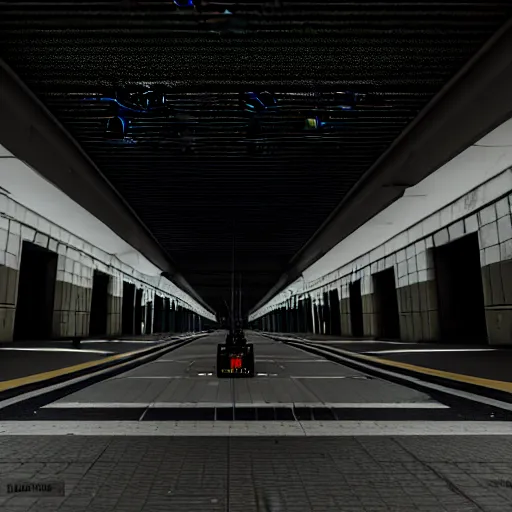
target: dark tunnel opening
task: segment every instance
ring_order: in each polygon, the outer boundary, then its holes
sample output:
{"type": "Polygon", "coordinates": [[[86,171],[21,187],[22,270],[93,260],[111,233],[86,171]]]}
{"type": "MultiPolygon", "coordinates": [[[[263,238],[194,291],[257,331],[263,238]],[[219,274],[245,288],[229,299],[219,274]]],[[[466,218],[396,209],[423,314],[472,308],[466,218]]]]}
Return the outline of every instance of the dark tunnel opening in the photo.
{"type": "Polygon", "coordinates": [[[144,318],[142,301],[143,299],[143,290],[138,288],[137,288],[135,292],[135,296],[134,319],[134,335],[141,335],[143,331],[143,320],[144,318]]]}
{"type": "Polygon", "coordinates": [[[13,339],[22,340],[51,338],[52,334],[55,288],[58,258],[57,254],[34,244],[24,241],[22,247],[16,313],[15,318],[13,339]]]}
{"type": "Polygon", "coordinates": [[[122,316],[122,334],[127,335],[133,335],[135,330],[135,302],[136,290],[135,285],[131,283],[123,282],[122,316]]]}
{"type": "Polygon", "coordinates": [[[90,320],[89,335],[92,336],[99,336],[106,335],[107,331],[108,305],[108,289],[110,278],[110,276],[98,270],[94,270],[90,320]]]}
{"type": "Polygon", "coordinates": [[[393,267],[382,271],[373,275],[375,305],[375,309],[377,324],[377,335],[379,338],[393,340],[400,339],[400,326],[398,300],[395,282],[395,275],[393,267]]]}
{"type": "Polygon", "coordinates": [[[330,305],[331,315],[331,334],[337,336],[341,335],[341,321],[340,302],[338,292],[337,290],[331,290],[329,294],[330,305]]]}
{"type": "Polygon", "coordinates": [[[143,334],[151,334],[153,330],[153,304],[151,301],[147,301],[145,305],[145,311],[144,330],[143,334]]]}
{"type": "Polygon", "coordinates": [[[363,312],[361,290],[361,279],[357,280],[357,281],[350,283],[349,291],[350,301],[350,318],[351,324],[352,336],[358,337],[362,337],[364,335],[363,320],[363,312]]]}
{"type": "Polygon", "coordinates": [[[154,315],[153,328],[153,332],[158,333],[164,332],[163,325],[163,307],[164,303],[163,298],[155,294],[154,303],[154,315]]]}
{"type": "Polygon", "coordinates": [[[438,294],[440,339],[447,342],[487,343],[487,335],[483,288],[480,263],[479,243],[477,233],[464,236],[460,239],[433,249],[438,294]]]}

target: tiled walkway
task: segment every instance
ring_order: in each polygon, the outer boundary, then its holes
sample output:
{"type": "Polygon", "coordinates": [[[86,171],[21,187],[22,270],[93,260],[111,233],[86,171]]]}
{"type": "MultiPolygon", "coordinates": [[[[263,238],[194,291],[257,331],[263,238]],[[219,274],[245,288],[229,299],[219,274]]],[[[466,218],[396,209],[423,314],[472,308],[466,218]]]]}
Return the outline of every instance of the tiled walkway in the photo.
{"type": "Polygon", "coordinates": [[[317,437],[309,438],[287,437],[214,438],[202,437],[37,437],[9,437],[0,438],[0,476],[2,480],[64,481],[66,496],[41,498],[19,497],[0,497],[0,509],[4,512],[44,511],[49,512],[186,512],[224,511],[241,512],[271,511],[324,512],[414,512],[512,512],[512,439],[508,437],[317,437]]]}

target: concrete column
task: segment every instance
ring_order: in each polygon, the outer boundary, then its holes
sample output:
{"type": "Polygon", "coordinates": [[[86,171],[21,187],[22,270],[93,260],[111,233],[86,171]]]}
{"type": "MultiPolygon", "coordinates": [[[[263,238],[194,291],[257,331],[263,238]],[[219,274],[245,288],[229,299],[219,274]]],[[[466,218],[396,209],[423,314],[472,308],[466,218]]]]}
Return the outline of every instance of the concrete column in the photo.
{"type": "MultiPolygon", "coordinates": [[[[488,341],[490,345],[512,345],[512,258],[502,261],[483,266],[481,270],[484,289],[485,313],[487,327],[488,341]]],[[[510,255],[512,257],[512,249],[510,255]]]]}
{"type": "MultiPolygon", "coordinates": [[[[15,311],[17,297],[18,279],[18,270],[4,265],[0,265],[0,341],[13,341],[15,311]]],[[[1,236],[1,232],[4,230],[0,230],[0,238],[1,236]]]]}
{"type": "Polygon", "coordinates": [[[400,319],[400,336],[402,341],[416,342],[425,341],[439,341],[439,320],[437,294],[437,286],[435,277],[434,262],[432,250],[428,249],[411,256],[408,260],[399,261],[395,267],[395,278],[398,286],[397,291],[398,304],[400,319]],[[425,276],[427,280],[419,282],[413,282],[415,273],[408,270],[419,268],[425,276]]]}
{"type": "Polygon", "coordinates": [[[111,276],[110,278],[108,291],[107,314],[107,335],[110,336],[120,335],[122,331],[122,291],[123,293],[122,279],[118,276],[111,276]]]}
{"type": "Polygon", "coordinates": [[[342,284],[341,291],[340,305],[341,321],[341,334],[344,336],[352,336],[351,317],[350,302],[349,289],[349,285],[346,283],[342,284]]]}
{"type": "Polygon", "coordinates": [[[361,295],[362,301],[363,323],[363,332],[365,337],[377,337],[377,314],[375,308],[375,303],[372,275],[366,275],[361,278],[361,295]]]}
{"type": "Polygon", "coordinates": [[[55,282],[52,336],[56,338],[75,337],[86,337],[89,333],[90,316],[92,295],[93,269],[72,260],[63,254],[58,254],[57,277],[55,282]]]}

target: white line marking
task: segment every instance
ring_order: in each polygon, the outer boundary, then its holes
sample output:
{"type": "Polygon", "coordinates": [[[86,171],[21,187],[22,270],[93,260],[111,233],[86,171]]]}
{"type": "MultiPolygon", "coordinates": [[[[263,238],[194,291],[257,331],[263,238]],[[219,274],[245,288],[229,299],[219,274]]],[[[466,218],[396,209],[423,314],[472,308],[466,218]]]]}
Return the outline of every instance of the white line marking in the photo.
{"type": "Polygon", "coordinates": [[[272,359],[265,359],[255,358],[256,363],[257,362],[282,363],[313,363],[311,362],[318,363],[329,363],[330,361],[323,359],[296,359],[298,360],[290,359],[283,359],[276,357],[272,359]]]}
{"type": "MultiPolygon", "coordinates": [[[[385,409],[389,408],[412,409],[446,409],[450,407],[436,402],[427,402],[409,403],[405,402],[393,403],[367,403],[363,402],[345,403],[303,402],[292,403],[264,402],[241,403],[237,402],[236,407],[272,407],[276,408],[289,407],[330,408],[385,409]]],[[[103,408],[144,408],[148,407],[155,408],[198,408],[221,407],[232,406],[232,402],[218,403],[220,402],[185,402],[181,403],[163,402],[143,402],[139,403],[107,402],[64,402],[58,401],[43,407],[48,409],[65,408],[80,409],[103,408]]]]}
{"type": "Polygon", "coordinates": [[[367,354],[379,354],[418,353],[435,353],[458,352],[476,352],[495,351],[498,349],[486,348],[477,349],[473,348],[469,348],[467,349],[420,349],[398,350],[388,350],[366,351],[362,353],[367,354]]]}
{"type": "Polygon", "coordinates": [[[116,352],[112,351],[96,350],[90,349],[86,349],[60,348],[55,348],[19,347],[2,347],[0,350],[11,351],[20,351],[43,352],[61,352],[84,353],[109,354],[115,354],[116,352]]]}
{"type": "Polygon", "coordinates": [[[351,376],[290,376],[291,379],[302,379],[300,380],[307,379],[352,379],[369,380],[368,377],[364,376],[353,375],[351,376]]]}
{"type": "Polygon", "coordinates": [[[159,359],[154,361],[150,364],[157,363],[167,363],[171,362],[183,364],[187,364],[190,362],[188,361],[183,361],[171,359],[159,359]]]}
{"type": "Polygon", "coordinates": [[[395,421],[330,421],[326,422],[312,421],[299,422],[295,421],[251,421],[243,422],[183,421],[179,422],[169,421],[154,422],[124,421],[104,421],[100,422],[86,421],[34,421],[0,421],[0,435],[36,435],[53,436],[57,435],[110,436],[231,436],[291,436],[296,437],[349,436],[476,436],[512,435],[512,422],[479,422],[409,421],[405,422],[395,421]]]}
{"type": "Polygon", "coordinates": [[[41,408],[51,409],[70,408],[74,409],[107,408],[111,408],[115,409],[120,408],[146,408],[150,406],[150,402],[146,403],[133,403],[125,402],[127,403],[105,402],[54,402],[41,408]]]}
{"type": "Polygon", "coordinates": [[[172,379],[185,378],[189,378],[191,377],[177,376],[123,376],[118,376],[118,378],[135,379],[172,379]]]}
{"type": "MultiPolygon", "coordinates": [[[[512,411],[512,403],[509,403],[478,395],[464,391],[455,389],[421,380],[421,379],[378,368],[355,359],[344,357],[343,355],[330,352],[324,350],[320,347],[315,346],[314,348],[330,356],[337,357],[341,363],[346,362],[355,365],[359,368],[367,369],[380,374],[391,376],[400,380],[416,384],[422,387],[439,391],[470,400],[506,410],[512,411]]],[[[296,349],[307,351],[303,348],[295,346],[296,349]]]]}

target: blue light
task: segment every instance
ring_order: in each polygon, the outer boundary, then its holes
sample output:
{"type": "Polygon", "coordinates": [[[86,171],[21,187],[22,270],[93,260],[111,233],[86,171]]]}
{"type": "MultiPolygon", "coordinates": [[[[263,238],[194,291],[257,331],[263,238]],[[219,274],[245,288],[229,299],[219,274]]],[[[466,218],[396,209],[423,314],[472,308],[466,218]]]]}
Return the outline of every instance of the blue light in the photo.
{"type": "Polygon", "coordinates": [[[193,7],[193,0],[174,0],[174,4],[178,7],[193,7]]]}
{"type": "Polygon", "coordinates": [[[119,102],[116,98],[104,97],[99,98],[95,97],[91,98],[86,98],[81,101],[97,101],[113,103],[117,104],[122,110],[125,110],[137,113],[145,113],[148,111],[146,110],[134,109],[134,108],[126,106],[119,102]]]}

